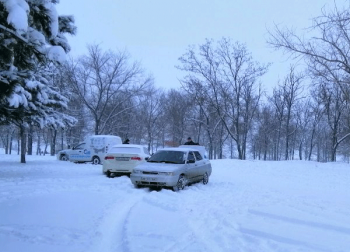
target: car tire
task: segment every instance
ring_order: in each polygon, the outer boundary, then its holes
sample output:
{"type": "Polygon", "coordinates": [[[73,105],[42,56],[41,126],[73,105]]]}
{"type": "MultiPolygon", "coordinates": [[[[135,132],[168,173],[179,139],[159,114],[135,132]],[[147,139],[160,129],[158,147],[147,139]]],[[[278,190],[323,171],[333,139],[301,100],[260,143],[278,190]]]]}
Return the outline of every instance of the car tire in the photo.
{"type": "Polygon", "coordinates": [[[173,188],[173,191],[177,191],[182,190],[185,188],[186,184],[186,180],[184,175],[180,175],[179,178],[178,182],[177,183],[173,188]]]}
{"type": "Polygon", "coordinates": [[[95,165],[100,164],[100,158],[96,156],[94,158],[93,156],[92,163],[95,165]]]}
{"type": "Polygon", "coordinates": [[[209,176],[207,172],[203,175],[203,179],[202,182],[204,185],[208,184],[209,180],[209,176]]]}
{"type": "Polygon", "coordinates": [[[69,160],[67,155],[62,155],[60,159],[62,161],[68,161],[69,160]]]}

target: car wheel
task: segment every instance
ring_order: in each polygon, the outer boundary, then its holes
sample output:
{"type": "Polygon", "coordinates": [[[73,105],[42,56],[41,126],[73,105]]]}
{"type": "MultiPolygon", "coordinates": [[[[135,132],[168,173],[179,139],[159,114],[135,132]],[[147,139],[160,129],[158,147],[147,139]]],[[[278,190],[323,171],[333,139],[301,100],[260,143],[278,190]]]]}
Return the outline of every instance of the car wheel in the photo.
{"type": "Polygon", "coordinates": [[[62,155],[60,159],[60,160],[64,161],[68,161],[68,156],[66,155],[62,155]]]}
{"type": "Polygon", "coordinates": [[[99,157],[93,157],[92,162],[94,165],[100,164],[100,160],[99,157]]]}
{"type": "Polygon", "coordinates": [[[109,170],[105,173],[107,177],[110,177],[111,176],[111,172],[109,170]]]}
{"type": "Polygon", "coordinates": [[[209,177],[207,171],[203,176],[203,180],[202,181],[204,185],[208,184],[209,180],[209,177]]]}
{"type": "Polygon", "coordinates": [[[184,176],[182,175],[181,174],[177,183],[173,188],[174,192],[175,191],[183,190],[186,185],[186,180],[184,176]]]}

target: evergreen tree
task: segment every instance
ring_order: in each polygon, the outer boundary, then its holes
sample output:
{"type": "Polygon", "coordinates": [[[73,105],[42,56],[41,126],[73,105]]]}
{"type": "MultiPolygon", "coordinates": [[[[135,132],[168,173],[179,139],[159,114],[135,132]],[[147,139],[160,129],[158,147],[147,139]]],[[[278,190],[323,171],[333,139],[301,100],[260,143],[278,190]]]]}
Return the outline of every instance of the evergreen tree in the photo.
{"type": "MultiPolygon", "coordinates": [[[[22,134],[27,123],[35,123],[41,126],[62,127],[66,124],[73,124],[74,118],[67,116],[63,113],[64,109],[67,105],[67,99],[60,94],[54,85],[53,76],[54,73],[50,70],[53,65],[62,63],[65,59],[65,55],[71,49],[64,34],[66,33],[75,34],[76,28],[74,25],[74,20],[72,16],[58,16],[55,7],[59,0],[0,0],[0,116],[0,124],[14,123],[20,127],[22,134]]],[[[25,162],[25,150],[22,149],[21,162],[25,162]]]]}

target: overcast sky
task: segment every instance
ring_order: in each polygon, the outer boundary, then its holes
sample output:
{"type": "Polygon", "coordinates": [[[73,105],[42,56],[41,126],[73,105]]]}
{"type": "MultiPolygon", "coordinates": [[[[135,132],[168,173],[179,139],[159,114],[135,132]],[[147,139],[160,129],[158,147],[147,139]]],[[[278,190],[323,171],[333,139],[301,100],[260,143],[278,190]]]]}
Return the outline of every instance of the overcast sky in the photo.
{"type": "MultiPolygon", "coordinates": [[[[180,84],[178,80],[183,74],[173,66],[180,64],[178,58],[185,53],[189,45],[199,45],[204,43],[206,38],[220,40],[223,36],[246,44],[254,59],[262,63],[272,62],[269,72],[263,79],[267,88],[276,84],[279,79],[285,76],[289,64],[281,52],[275,52],[266,44],[267,28],[271,28],[275,23],[284,26],[293,27],[301,30],[311,25],[311,18],[320,14],[322,7],[332,7],[334,0],[214,0],[98,0],[61,0],[56,9],[60,15],[74,15],[78,31],[76,36],[68,38],[72,47],[71,55],[76,56],[87,53],[87,44],[98,43],[105,49],[120,50],[126,49],[131,55],[132,59],[141,62],[143,67],[154,76],[156,86],[167,88],[179,88],[180,84]]],[[[343,5],[346,0],[335,0],[339,5],[343,5]]]]}

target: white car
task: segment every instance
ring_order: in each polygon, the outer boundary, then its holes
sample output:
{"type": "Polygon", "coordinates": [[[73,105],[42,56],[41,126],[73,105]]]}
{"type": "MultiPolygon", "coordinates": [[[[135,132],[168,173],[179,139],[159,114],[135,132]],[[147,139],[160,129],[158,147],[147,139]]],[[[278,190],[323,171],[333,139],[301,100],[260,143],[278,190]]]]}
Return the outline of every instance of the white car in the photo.
{"type": "Polygon", "coordinates": [[[107,175],[108,177],[116,175],[129,175],[133,172],[134,167],[146,161],[150,156],[147,148],[141,145],[129,144],[120,144],[112,147],[106,155],[104,159],[103,166],[103,174],[107,175]]]}

